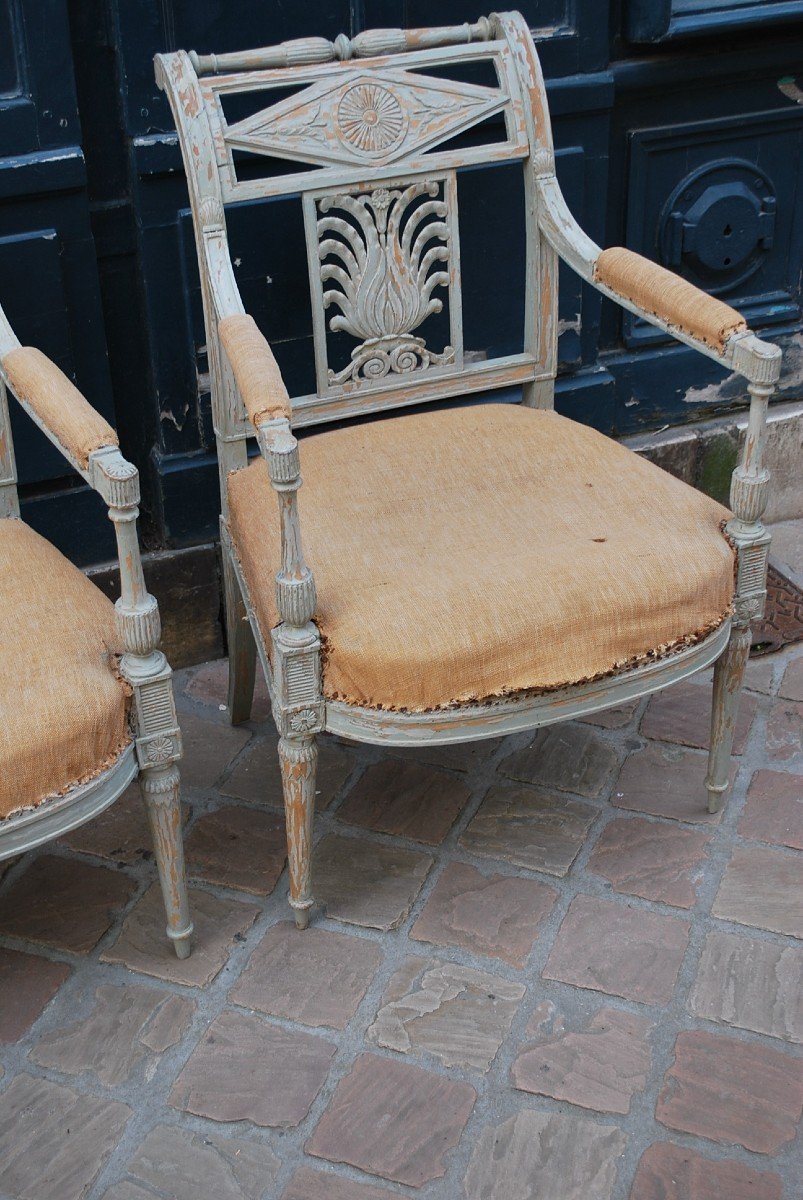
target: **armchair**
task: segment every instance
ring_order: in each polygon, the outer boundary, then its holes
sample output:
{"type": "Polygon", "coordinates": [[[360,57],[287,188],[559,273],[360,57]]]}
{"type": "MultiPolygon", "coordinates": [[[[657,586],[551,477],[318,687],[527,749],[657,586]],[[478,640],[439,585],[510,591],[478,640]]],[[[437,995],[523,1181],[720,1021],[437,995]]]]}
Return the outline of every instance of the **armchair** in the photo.
{"type": "Polygon", "coordinates": [[[0,601],[4,615],[0,651],[4,684],[3,716],[0,726],[0,860],[21,853],[83,824],[113,803],[138,773],[151,828],[167,917],[167,935],[180,959],[190,955],[192,930],[185,886],[178,771],[181,743],[174,704],[170,668],[159,649],[160,625],[157,602],[146,590],[136,530],[139,496],[138,471],[120,455],[115,431],[53,363],[35,348],[21,346],[0,308],[0,601]],[[7,401],[7,388],[81,476],[108,504],[119,553],[121,595],[114,607],[82,573],[20,519],[7,401]]]}
{"type": "Polygon", "coordinates": [[[289,846],[290,900],[299,927],[307,925],[313,901],[310,870],[317,733],[323,730],[384,745],[441,743],[493,736],[579,716],[658,690],[716,662],[710,759],[705,785],[712,811],[722,804],[752,620],[763,609],[768,539],[761,520],[769,486],[761,455],[767,404],[779,375],[780,350],[755,338],[737,312],[625,248],[600,251],[569,214],[557,183],[547,100],[536,49],[521,14],[499,13],[462,26],[304,39],[242,53],[157,55],[156,75],[172,106],[188,180],[202,285],[220,475],[232,721],[250,712],[256,651],[262,660],[278,728],[289,846]],[[603,436],[554,413],[559,256],[602,293],[748,380],[751,427],[731,491],[732,513],[603,436]],[[522,353],[486,361],[464,354],[457,194],[464,168],[519,160],[525,191],[526,294],[522,353]],[[271,349],[241,303],[227,243],[226,204],[300,194],[305,226],[316,374],[316,392],[290,400],[271,349]],[[520,386],[522,406],[487,403],[342,426],[343,419],[473,395],[491,401],[494,388],[520,386]],[[497,86],[464,82],[459,67],[490,62],[497,86]],[[448,310],[448,341],[432,346],[430,316],[448,310]],[[296,441],[294,429],[337,420],[340,427],[296,441]],[[495,115],[505,136],[485,142],[476,127],[495,115]],[[290,161],[283,173],[254,168],[259,156],[290,161]],[[248,116],[237,120],[228,103],[250,93],[248,116]],[[245,439],[255,431],[262,457],[248,465],[245,439]],[[356,343],[345,359],[344,335],[356,343]]]}

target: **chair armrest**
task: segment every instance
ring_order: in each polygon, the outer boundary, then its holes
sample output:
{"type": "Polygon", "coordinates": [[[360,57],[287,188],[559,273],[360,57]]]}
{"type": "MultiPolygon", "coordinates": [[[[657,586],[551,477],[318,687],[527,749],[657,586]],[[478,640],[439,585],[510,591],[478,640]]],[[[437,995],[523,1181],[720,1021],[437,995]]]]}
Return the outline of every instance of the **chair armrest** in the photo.
{"type": "Polygon", "coordinates": [[[242,313],[222,317],[219,323],[219,335],[227,356],[248,416],[255,430],[265,421],[283,418],[289,422],[291,415],[289,396],[271,348],[251,316],[242,313]]]}
{"type": "Polygon", "coordinates": [[[81,393],[59,368],[36,348],[18,345],[6,353],[1,359],[2,371],[11,390],[35,422],[81,474],[88,474],[90,453],[105,447],[116,447],[119,441],[115,430],[88,402],[81,393]]]}

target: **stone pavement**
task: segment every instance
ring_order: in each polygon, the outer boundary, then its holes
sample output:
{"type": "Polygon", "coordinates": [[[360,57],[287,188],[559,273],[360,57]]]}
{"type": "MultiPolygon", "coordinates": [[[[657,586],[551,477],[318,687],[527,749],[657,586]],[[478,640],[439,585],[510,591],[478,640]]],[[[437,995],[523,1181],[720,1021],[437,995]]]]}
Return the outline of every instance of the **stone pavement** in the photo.
{"type": "Polygon", "coordinates": [[[180,963],[167,947],[149,837],[136,793],[127,794],[102,818],[7,868],[0,890],[0,1196],[23,1200],[379,1200],[402,1195],[445,1200],[789,1200],[800,1197],[803,1011],[803,646],[751,664],[739,723],[734,790],[722,819],[706,816],[703,785],[711,676],[590,720],[453,748],[395,752],[322,739],[318,802],[316,882],[321,908],[303,935],[288,920],[279,773],[263,688],[249,726],[233,729],[226,722],[224,662],[178,675],[185,746],[186,842],[197,935],[193,957],[180,963]]]}

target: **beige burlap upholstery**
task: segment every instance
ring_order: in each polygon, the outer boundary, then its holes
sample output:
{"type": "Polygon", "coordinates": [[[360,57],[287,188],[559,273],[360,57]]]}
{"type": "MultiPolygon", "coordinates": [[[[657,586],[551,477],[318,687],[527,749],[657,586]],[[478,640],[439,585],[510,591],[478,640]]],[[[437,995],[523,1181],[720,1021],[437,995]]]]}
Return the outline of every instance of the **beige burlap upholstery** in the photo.
{"type": "Polygon", "coordinates": [[[721,353],[729,336],[748,329],[744,318],[730,306],[702,291],[684,279],[636,253],[621,247],[613,247],[601,252],[594,269],[594,279],[608,287],[618,295],[655,314],[671,325],[721,353]]]}
{"type": "Polygon", "coordinates": [[[14,393],[30,407],[59,443],[85,469],[90,453],[104,446],[118,446],[118,438],[114,429],[90,404],[59,368],[37,349],[30,347],[20,347],[9,352],[3,359],[3,365],[14,393]]]}
{"type": "MultiPolygon", "coordinates": [[[[298,495],[305,556],[315,575],[318,597],[316,615],[324,645],[324,695],[371,707],[421,711],[531,689],[550,689],[598,676],[696,639],[721,623],[733,596],[733,552],[720,530],[726,509],[597,432],[550,412],[493,404],[376,421],[301,439],[302,486],[298,495]]],[[[277,622],[274,579],[280,563],[277,503],[262,459],[229,476],[230,528],[264,637],[277,622]]]]}
{"type": "Polygon", "coordinates": [[[250,421],[256,428],[262,421],[282,417],[290,418],[291,411],[289,397],[271,348],[249,315],[233,315],[223,319],[219,324],[220,339],[230,363],[250,421]]]}
{"type": "Polygon", "coordinates": [[[110,764],[129,741],[126,688],[115,675],[112,653],[115,649],[114,608],[110,601],[75,567],[52,546],[18,519],[0,519],[0,611],[3,615],[0,652],[0,818],[88,780],[110,764]]]}

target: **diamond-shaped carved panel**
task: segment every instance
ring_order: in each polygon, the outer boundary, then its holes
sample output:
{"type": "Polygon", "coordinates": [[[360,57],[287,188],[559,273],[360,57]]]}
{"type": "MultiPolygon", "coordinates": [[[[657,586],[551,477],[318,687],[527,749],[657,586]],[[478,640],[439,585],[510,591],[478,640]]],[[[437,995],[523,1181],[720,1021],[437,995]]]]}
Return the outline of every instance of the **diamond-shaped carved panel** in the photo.
{"type": "Polygon", "coordinates": [[[225,139],[228,147],[323,165],[350,164],[380,165],[391,163],[441,143],[499,111],[509,99],[503,90],[442,79],[431,79],[405,71],[388,69],[384,71],[353,71],[324,80],[227,128],[225,139]]]}

